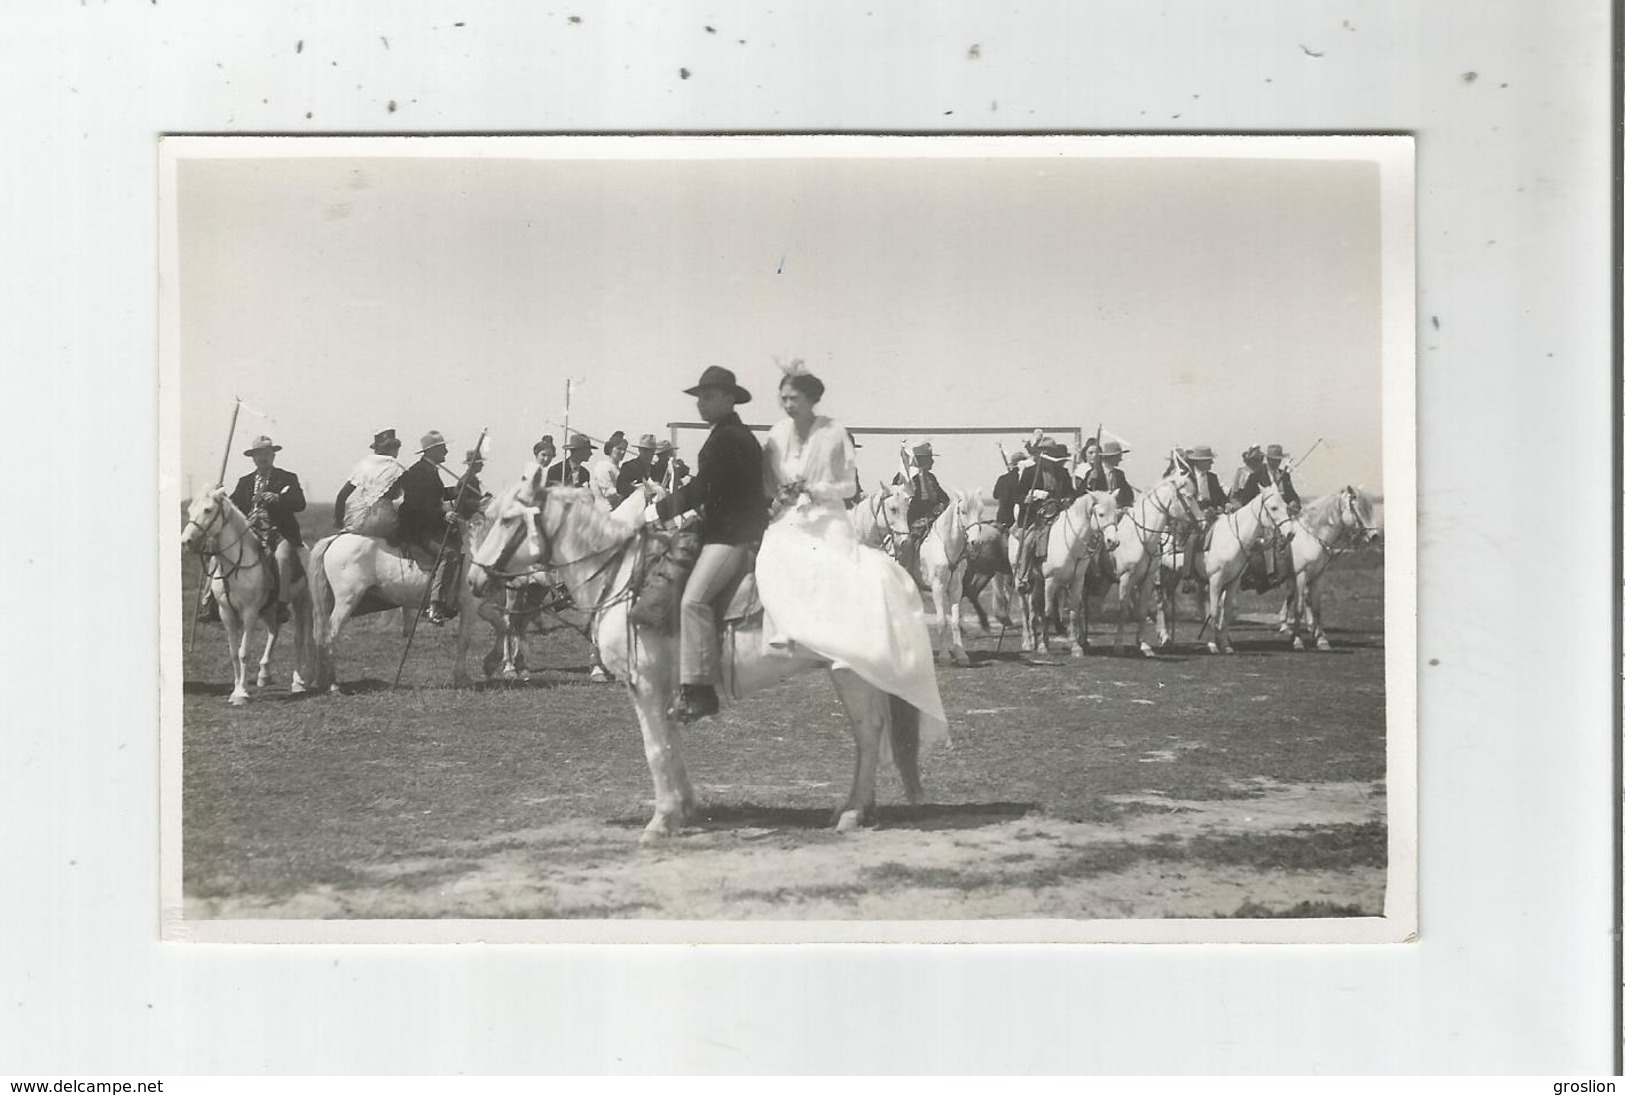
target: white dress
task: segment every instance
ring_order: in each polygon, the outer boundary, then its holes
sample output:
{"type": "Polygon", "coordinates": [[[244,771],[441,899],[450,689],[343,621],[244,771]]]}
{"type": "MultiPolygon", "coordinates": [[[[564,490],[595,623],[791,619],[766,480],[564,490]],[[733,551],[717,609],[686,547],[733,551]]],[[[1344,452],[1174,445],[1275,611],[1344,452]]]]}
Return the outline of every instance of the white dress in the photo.
{"type": "Polygon", "coordinates": [[[921,744],[946,743],[948,734],[936,677],[932,644],[915,584],[888,555],[859,545],[843,502],[855,492],[855,456],[846,430],[830,419],[819,415],[804,443],[797,435],[793,421],[786,418],[771,428],[762,452],[767,495],[775,497],[781,485],[800,480],[807,492],[777,514],[766,530],[755,567],[768,641],[780,646],[792,643],[855,673],[884,692],[901,697],[921,712],[921,744]]]}

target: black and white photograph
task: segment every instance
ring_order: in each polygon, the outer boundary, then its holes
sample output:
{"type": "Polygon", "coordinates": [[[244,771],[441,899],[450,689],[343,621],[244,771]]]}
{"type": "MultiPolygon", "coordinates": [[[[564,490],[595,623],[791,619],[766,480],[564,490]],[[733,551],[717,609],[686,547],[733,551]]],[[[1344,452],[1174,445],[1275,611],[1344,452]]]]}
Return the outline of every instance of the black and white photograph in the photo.
{"type": "Polygon", "coordinates": [[[1416,423],[1412,141],[1406,137],[627,137],[164,138],[160,158],[160,390],[164,934],[173,940],[279,940],[1404,942],[1416,932],[1416,423]]]}

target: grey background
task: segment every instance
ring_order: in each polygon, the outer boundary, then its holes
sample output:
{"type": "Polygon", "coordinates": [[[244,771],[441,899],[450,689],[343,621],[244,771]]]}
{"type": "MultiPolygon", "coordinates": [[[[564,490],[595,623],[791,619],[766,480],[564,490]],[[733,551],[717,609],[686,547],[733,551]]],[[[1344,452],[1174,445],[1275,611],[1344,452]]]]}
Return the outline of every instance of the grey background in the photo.
{"type": "Polygon", "coordinates": [[[10,867],[0,884],[7,929],[0,951],[0,1071],[22,1073],[812,1070],[1603,1073],[1612,1060],[1610,681],[1609,492],[1607,9],[1602,3],[1348,3],[1249,8],[1174,0],[1154,6],[1030,2],[997,17],[973,4],[611,7],[378,5],[360,22],[326,5],[89,2],[18,7],[0,51],[0,92],[12,106],[0,284],[15,528],[0,550],[10,622],[0,633],[9,687],[0,817],[10,867]],[[155,134],[167,131],[666,130],[1414,130],[1419,134],[1422,942],[1410,947],[593,948],[266,948],[157,945],[156,572],[172,532],[155,513],[155,134]]]}

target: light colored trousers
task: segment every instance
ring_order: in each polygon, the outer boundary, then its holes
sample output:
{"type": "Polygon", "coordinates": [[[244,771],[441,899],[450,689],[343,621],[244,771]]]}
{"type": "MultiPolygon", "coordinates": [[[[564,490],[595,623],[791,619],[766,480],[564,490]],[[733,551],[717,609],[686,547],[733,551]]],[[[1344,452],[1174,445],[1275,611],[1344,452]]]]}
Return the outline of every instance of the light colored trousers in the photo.
{"type": "Polygon", "coordinates": [[[749,548],[743,545],[706,544],[701,549],[682,595],[680,619],[680,679],[683,684],[715,684],[718,678],[720,646],[717,623],[718,607],[715,603],[742,574],[749,563],[749,548]]]}

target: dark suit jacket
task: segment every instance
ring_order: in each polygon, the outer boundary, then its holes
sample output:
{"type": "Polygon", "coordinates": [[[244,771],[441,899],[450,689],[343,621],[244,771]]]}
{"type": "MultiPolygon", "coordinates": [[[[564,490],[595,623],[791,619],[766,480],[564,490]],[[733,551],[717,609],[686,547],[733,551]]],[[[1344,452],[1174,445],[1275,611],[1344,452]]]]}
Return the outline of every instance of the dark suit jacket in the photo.
{"type": "Polygon", "coordinates": [[[1076,497],[1076,485],[1073,477],[1063,464],[1041,458],[1023,471],[1018,482],[1018,496],[1023,504],[1022,522],[1025,527],[1037,523],[1043,511],[1056,512],[1071,502],[1076,497]],[[1035,489],[1046,490],[1049,495],[1048,504],[1028,502],[1028,495],[1035,489]]]}
{"type": "MultiPolygon", "coordinates": [[[[1205,473],[1208,495],[1205,501],[1200,502],[1201,508],[1210,513],[1225,506],[1229,500],[1228,496],[1224,490],[1217,475],[1210,470],[1205,473]]],[[[1198,472],[1193,468],[1191,472],[1192,482],[1199,485],[1201,477],[1204,473],[1198,472]]]]}
{"type": "Polygon", "coordinates": [[[759,542],[768,522],[768,504],[764,493],[761,445],[735,412],[714,424],[697,457],[697,470],[693,478],[658,504],[658,515],[667,520],[691,509],[700,510],[699,531],[702,543],[750,544],[759,542]]]}
{"type": "Polygon", "coordinates": [[[655,468],[639,457],[629,457],[620,465],[616,483],[616,491],[623,499],[629,496],[645,481],[655,477],[655,468]]]}
{"type": "MultiPolygon", "coordinates": [[[[304,510],[306,501],[296,474],[274,466],[268,473],[268,489],[278,497],[265,507],[272,526],[285,539],[296,547],[303,545],[296,514],[304,510]]],[[[250,514],[253,508],[254,481],[257,473],[251,472],[240,479],[230,496],[232,502],[245,516],[250,514]]]]}
{"type": "Polygon", "coordinates": [[[1129,485],[1121,468],[1110,468],[1103,465],[1100,469],[1089,468],[1079,480],[1081,491],[1106,491],[1113,494],[1119,507],[1126,507],[1132,504],[1135,496],[1133,488],[1129,485]]]}
{"type": "Polygon", "coordinates": [[[993,489],[993,496],[998,505],[995,523],[1006,530],[1015,523],[1016,507],[1023,499],[1019,489],[1020,474],[1014,469],[1007,471],[996,480],[993,489]]]}
{"type": "Polygon", "coordinates": [[[590,474],[584,463],[576,464],[567,459],[551,466],[546,473],[545,485],[565,485],[573,487],[588,487],[590,480],[590,474]],[[568,482],[565,473],[567,466],[570,472],[568,482]]]}
{"type": "Polygon", "coordinates": [[[439,469],[427,460],[422,458],[410,466],[397,482],[401,495],[398,511],[399,519],[399,535],[406,540],[435,541],[443,536],[447,528],[443,503],[451,499],[456,492],[455,486],[446,484],[439,469]]]}
{"type": "MultiPolygon", "coordinates": [[[[908,478],[912,488],[912,497],[908,508],[907,519],[910,526],[933,521],[947,508],[951,500],[932,472],[927,470],[917,470],[908,478]]],[[[894,484],[901,484],[904,478],[899,472],[893,479],[894,484]]]]}
{"type": "MultiPolygon", "coordinates": [[[[1272,485],[1268,470],[1253,471],[1245,468],[1238,475],[1238,486],[1230,500],[1232,504],[1238,507],[1250,503],[1267,486],[1272,485]]],[[[1291,506],[1298,506],[1300,502],[1299,497],[1291,481],[1290,472],[1280,471],[1276,484],[1283,499],[1291,506]]]]}

